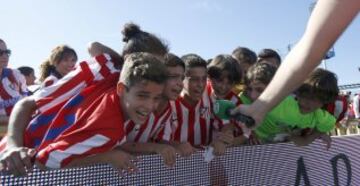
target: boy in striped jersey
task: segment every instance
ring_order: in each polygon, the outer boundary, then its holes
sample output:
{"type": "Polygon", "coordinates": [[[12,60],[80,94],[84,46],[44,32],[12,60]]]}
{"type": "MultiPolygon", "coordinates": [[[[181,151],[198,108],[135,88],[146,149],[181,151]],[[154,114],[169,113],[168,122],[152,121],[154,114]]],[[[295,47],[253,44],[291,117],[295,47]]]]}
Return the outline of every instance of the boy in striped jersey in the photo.
{"type": "Polygon", "coordinates": [[[232,56],[228,55],[218,55],[213,59],[207,67],[208,71],[208,78],[209,80],[207,84],[207,90],[211,95],[212,99],[224,99],[232,101],[236,105],[240,105],[241,101],[237,95],[232,91],[234,85],[240,83],[242,79],[242,71],[240,66],[237,62],[232,56]]]}
{"type": "MultiPolygon", "coordinates": [[[[8,140],[2,140],[0,146],[0,151],[4,150],[5,155],[0,159],[3,161],[8,161],[8,157],[12,156],[17,162],[27,162],[26,165],[29,165],[29,155],[33,150],[24,146],[24,138],[23,134],[27,134],[29,127],[27,127],[35,110],[39,113],[35,119],[34,117],[31,123],[39,123],[43,126],[49,125],[51,120],[48,116],[54,116],[65,103],[73,96],[79,93],[86,88],[94,84],[107,81],[111,82],[115,87],[118,80],[119,72],[123,65],[123,59],[118,53],[98,42],[90,43],[89,50],[90,56],[96,56],[92,60],[81,62],[74,71],[71,72],[55,84],[38,92],[32,97],[21,100],[17,106],[17,112],[13,114],[10,123],[13,127],[9,129],[8,140]],[[102,53],[110,53],[108,55],[102,53]],[[25,133],[26,126],[27,128],[25,133]]],[[[168,52],[167,46],[162,43],[160,39],[150,33],[142,31],[137,25],[130,23],[124,25],[123,33],[125,44],[122,53],[124,57],[134,52],[148,52],[158,56],[162,56],[168,52]]],[[[36,130],[35,132],[39,136],[44,136],[47,130],[36,130]]],[[[17,165],[18,169],[24,171],[23,165],[17,165]]]]}
{"type": "MultiPolygon", "coordinates": [[[[36,149],[36,159],[35,163],[41,168],[58,168],[78,166],[82,166],[97,163],[110,163],[116,168],[121,170],[124,169],[130,171],[134,170],[135,166],[130,162],[131,156],[119,149],[115,147],[125,141],[124,123],[129,119],[138,124],[143,124],[153,110],[157,107],[160,98],[162,94],[166,77],[166,70],[163,64],[155,56],[145,53],[135,53],[128,56],[118,84],[114,86],[112,81],[106,80],[95,83],[85,88],[78,94],[67,101],[62,107],[52,121],[45,135],[36,149]]],[[[31,168],[31,163],[29,159],[25,160],[18,165],[11,164],[11,154],[4,154],[7,158],[2,158],[1,165],[16,175],[21,175],[25,174],[24,167],[31,168]],[[23,168],[22,172],[19,168],[23,168]]],[[[33,127],[41,127],[41,122],[33,125],[29,125],[29,131],[33,127]]],[[[25,136],[25,145],[28,138],[25,136]]],[[[33,148],[31,145],[26,147],[33,148]]]]}
{"type": "MultiPolygon", "coordinates": [[[[209,80],[207,84],[207,92],[210,93],[210,98],[211,96],[213,102],[219,99],[230,100],[233,104],[237,106],[242,104],[241,99],[234,93],[233,89],[234,85],[239,84],[242,80],[242,70],[238,62],[232,56],[228,55],[218,55],[213,59],[207,67],[208,69],[208,78],[209,80]]],[[[234,132],[234,136],[238,139],[242,138],[242,139],[246,140],[246,136],[243,136],[242,128],[237,128],[236,132],[234,132]]],[[[229,131],[230,134],[232,129],[231,129],[233,125],[228,125],[221,129],[225,132],[229,131]]],[[[230,122],[236,122],[235,120],[230,122]]],[[[235,125],[237,127],[241,125],[235,125]]]]}
{"type": "MultiPolygon", "coordinates": [[[[224,142],[219,139],[213,139],[214,131],[219,131],[223,124],[222,121],[215,117],[212,111],[212,101],[208,93],[205,91],[207,79],[207,62],[195,54],[189,54],[181,57],[185,64],[185,71],[184,88],[180,96],[172,105],[174,109],[175,113],[171,119],[171,124],[166,127],[161,137],[163,140],[170,141],[171,144],[178,145],[189,143],[194,147],[202,147],[210,144],[214,147],[214,151],[216,154],[220,154],[219,144],[224,144],[224,142]]],[[[187,145],[188,153],[190,154],[194,151],[187,145]]],[[[225,142],[233,140],[231,139],[225,142]]]]}
{"type": "Polygon", "coordinates": [[[177,147],[178,151],[176,151],[174,147],[163,143],[155,143],[157,137],[161,132],[167,123],[169,123],[171,118],[173,109],[171,107],[172,102],[176,100],[181,92],[183,87],[183,83],[185,66],[183,61],[178,57],[173,54],[169,53],[164,56],[164,63],[167,69],[168,77],[166,81],[164,90],[163,95],[157,108],[150,116],[145,123],[140,126],[138,126],[132,121],[126,123],[125,126],[126,130],[127,142],[120,147],[128,152],[145,154],[146,153],[156,153],[160,154],[163,158],[165,165],[172,167],[175,163],[176,156],[176,152],[180,153],[180,155],[187,155],[187,149],[183,150],[183,147],[177,147]]]}

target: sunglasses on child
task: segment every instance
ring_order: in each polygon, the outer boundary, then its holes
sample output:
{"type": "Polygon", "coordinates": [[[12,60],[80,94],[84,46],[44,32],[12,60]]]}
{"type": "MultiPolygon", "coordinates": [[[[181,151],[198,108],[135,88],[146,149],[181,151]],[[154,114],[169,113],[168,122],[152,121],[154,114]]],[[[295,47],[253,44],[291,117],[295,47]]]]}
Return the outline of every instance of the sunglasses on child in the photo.
{"type": "Polygon", "coordinates": [[[6,54],[8,56],[12,55],[11,54],[11,50],[7,49],[8,50],[0,50],[0,56],[3,56],[1,55],[6,54]]]}

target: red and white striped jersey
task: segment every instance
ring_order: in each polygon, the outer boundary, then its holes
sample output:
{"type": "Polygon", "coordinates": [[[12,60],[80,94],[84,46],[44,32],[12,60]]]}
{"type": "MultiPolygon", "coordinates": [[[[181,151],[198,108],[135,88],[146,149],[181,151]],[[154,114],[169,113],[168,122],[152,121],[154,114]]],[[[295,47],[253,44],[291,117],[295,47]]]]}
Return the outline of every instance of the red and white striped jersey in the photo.
{"type": "MultiPolygon", "coordinates": [[[[230,101],[236,105],[237,106],[243,103],[239,97],[231,90],[225,97],[225,99],[230,101]]],[[[244,127],[242,123],[233,120],[229,121],[235,124],[234,125],[236,128],[234,132],[234,136],[237,137],[243,135],[244,133],[243,134],[244,127]]],[[[216,97],[215,97],[213,88],[212,87],[210,82],[208,80],[207,85],[207,91],[209,94],[212,100],[212,102],[214,102],[216,101],[216,97]]],[[[248,131],[246,134],[246,137],[248,137],[248,131]]]]}
{"type": "Polygon", "coordinates": [[[0,82],[0,115],[7,116],[9,116],[15,103],[21,99],[22,98],[28,95],[26,84],[26,81],[23,75],[17,70],[8,68],[4,68],[2,71],[0,82]]]}
{"type": "Polygon", "coordinates": [[[50,86],[56,83],[60,78],[59,78],[56,76],[51,74],[41,83],[40,88],[42,88],[50,86]]]}
{"type": "MultiPolygon", "coordinates": [[[[32,118],[24,134],[31,140],[26,140],[25,143],[27,146],[36,148],[40,145],[50,126],[54,119],[63,107],[65,107],[67,102],[71,102],[72,99],[87,87],[96,84],[100,84],[107,83],[112,84],[115,88],[119,77],[119,70],[115,68],[113,63],[109,55],[103,54],[89,60],[79,63],[77,67],[53,85],[44,88],[38,91],[32,96],[36,102],[38,109],[37,115],[32,118]]],[[[5,148],[6,142],[6,138],[3,138],[0,144],[0,151],[5,148]]]]}
{"type": "Polygon", "coordinates": [[[346,97],[344,96],[338,96],[334,103],[327,104],[326,109],[330,114],[331,114],[337,119],[336,122],[338,122],[342,120],[344,118],[348,108],[348,102],[346,97]]]}
{"type": "Polygon", "coordinates": [[[188,142],[194,146],[204,145],[208,145],[212,139],[213,131],[219,130],[223,126],[223,122],[213,114],[213,104],[209,92],[205,90],[202,97],[195,106],[189,105],[184,98],[183,93],[175,102],[171,102],[171,105],[173,112],[168,124],[165,126],[164,131],[160,134],[160,138],[164,140],[172,140],[180,142],[188,142]]]}
{"type": "Polygon", "coordinates": [[[113,62],[111,60],[110,56],[106,54],[103,54],[90,59],[91,60],[80,62],[75,69],[59,80],[52,85],[47,87],[43,88],[36,92],[32,96],[36,102],[39,111],[43,112],[61,103],[62,103],[70,97],[77,94],[86,87],[92,84],[107,78],[111,79],[116,84],[118,79],[120,70],[116,69],[113,62]]]}
{"type": "MultiPolygon", "coordinates": [[[[38,148],[36,148],[37,154],[36,159],[47,167],[52,168],[62,168],[75,159],[84,157],[108,151],[125,142],[124,118],[120,103],[120,99],[116,91],[116,87],[105,83],[90,86],[86,88],[79,94],[70,99],[60,110],[50,123],[46,133],[43,137],[38,148]]],[[[27,141],[36,140],[36,136],[30,136],[36,133],[36,125],[29,125],[25,139],[25,144],[32,144],[27,141]]],[[[41,126],[41,123],[36,124],[41,126]]]]}
{"type": "Polygon", "coordinates": [[[169,121],[171,117],[172,111],[171,107],[170,106],[170,102],[168,102],[168,103],[165,110],[160,114],[156,114],[152,113],[144,124],[137,126],[136,125],[133,121],[129,121],[125,123],[125,128],[127,141],[130,142],[139,142],[141,143],[150,142],[154,141],[165,126],[169,121]]]}

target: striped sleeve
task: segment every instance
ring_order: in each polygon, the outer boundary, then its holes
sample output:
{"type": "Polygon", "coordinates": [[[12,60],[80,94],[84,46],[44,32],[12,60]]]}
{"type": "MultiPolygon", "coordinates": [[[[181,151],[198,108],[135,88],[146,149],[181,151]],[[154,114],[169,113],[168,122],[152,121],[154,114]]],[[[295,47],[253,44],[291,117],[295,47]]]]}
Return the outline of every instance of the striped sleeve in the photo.
{"type": "Polygon", "coordinates": [[[113,75],[119,75],[119,70],[114,67],[114,64],[108,54],[103,54],[90,59],[90,60],[79,63],[77,67],[72,71],[52,85],[44,88],[38,91],[32,96],[34,99],[40,112],[43,112],[56,105],[66,100],[72,96],[77,94],[86,87],[94,83],[112,76],[113,75]]]}
{"type": "Polygon", "coordinates": [[[169,141],[174,140],[173,134],[174,134],[176,129],[178,126],[177,116],[176,111],[175,103],[174,101],[170,101],[170,111],[166,114],[168,114],[168,116],[164,121],[162,125],[163,125],[160,129],[156,134],[155,139],[155,141],[162,141],[160,140],[169,141]]]}
{"type": "Polygon", "coordinates": [[[38,153],[36,159],[47,167],[56,169],[57,168],[63,168],[68,164],[75,159],[85,157],[94,154],[96,154],[108,151],[115,147],[117,145],[117,141],[113,140],[109,136],[102,134],[97,134],[93,131],[95,133],[78,133],[75,135],[71,135],[71,143],[66,139],[56,141],[52,143],[46,148],[41,149],[38,153]]]}
{"type": "Polygon", "coordinates": [[[52,85],[58,81],[59,80],[56,76],[52,75],[49,76],[44,80],[40,86],[41,89],[45,87],[51,86],[52,85]]]}
{"type": "Polygon", "coordinates": [[[73,160],[108,151],[112,149],[116,146],[125,141],[124,121],[121,108],[120,107],[120,101],[116,93],[116,89],[114,88],[102,94],[103,90],[96,87],[95,91],[90,91],[89,97],[72,102],[65,106],[49,128],[41,144],[37,149],[37,153],[36,160],[49,168],[62,168],[67,166],[73,160]]]}

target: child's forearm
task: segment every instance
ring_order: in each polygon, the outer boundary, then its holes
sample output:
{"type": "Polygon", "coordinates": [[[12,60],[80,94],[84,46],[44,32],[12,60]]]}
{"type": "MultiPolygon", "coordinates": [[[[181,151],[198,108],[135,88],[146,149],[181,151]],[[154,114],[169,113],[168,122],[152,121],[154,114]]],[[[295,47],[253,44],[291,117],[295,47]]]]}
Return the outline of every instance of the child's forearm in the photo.
{"type": "Polygon", "coordinates": [[[35,100],[30,97],[28,97],[23,99],[16,103],[12,111],[10,118],[9,117],[8,132],[7,131],[8,136],[7,145],[11,146],[15,146],[18,147],[23,145],[23,135],[26,127],[30,121],[32,115],[36,109],[36,105],[35,100]]]}
{"type": "Polygon", "coordinates": [[[245,144],[245,143],[248,139],[244,136],[237,136],[239,137],[235,137],[233,141],[233,146],[236,146],[245,144]]]}
{"type": "Polygon", "coordinates": [[[225,132],[225,133],[229,132],[233,132],[235,129],[235,127],[233,123],[230,123],[228,124],[223,127],[222,126],[221,132],[225,132]]]}
{"type": "Polygon", "coordinates": [[[310,134],[311,135],[302,136],[294,135],[290,136],[290,140],[294,142],[297,146],[304,146],[308,145],[314,141],[316,139],[320,137],[323,133],[319,132],[315,130],[315,131],[310,134]]]}

